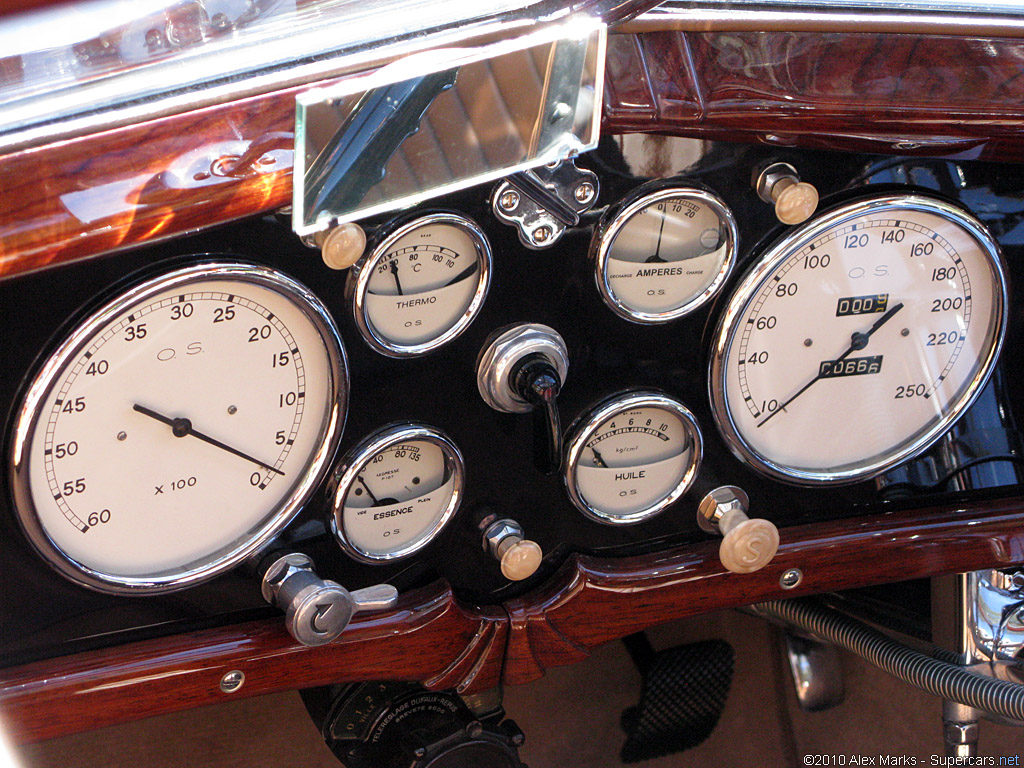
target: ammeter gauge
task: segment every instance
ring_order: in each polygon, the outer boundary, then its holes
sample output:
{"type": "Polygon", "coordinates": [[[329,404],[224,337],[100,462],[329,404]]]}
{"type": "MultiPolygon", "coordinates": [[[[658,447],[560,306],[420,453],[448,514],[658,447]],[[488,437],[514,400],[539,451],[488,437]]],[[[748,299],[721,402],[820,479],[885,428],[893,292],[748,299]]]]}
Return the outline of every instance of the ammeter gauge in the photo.
{"type": "Polygon", "coordinates": [[[292,279],[264,267],[208,262],[152,279],[119,296],[83,321],[46,360],[29,387],[14,427],[12,485],[18,518],[33,546],[65,576],[85,586],[108,592],[165,592],[200,582],[239,563],[278,533],[309,499],[333,458],[345,419],[348,384],[344,352],[334,324],[320,301],[292,279]]]}
{"type": "Polygon", "coordinates": [[[667,186],[660,182],[641,188],[619,205],[610,209],[595,230],[591,246],[597,288],[605,303],[618,315],[633,322],[651,324],[668,322],[690,313],[708,301],[722,286],[734,265],[738,236],[737,226],[729,208],[716,195],[701,189],[683,186],[667,186]]]}
{"type": "Polygon", "coordinates": [[[409,357],[429,352],[453,340],[464,331],[478,314],[489,289],[491,269],[491,253],[489,243],[479,226],[466,217],[452,213],[433,213],[408,221],[389,231],[350,272],[346,288],[359,332],[370,347],[388,357],[409,357]]]}
{"type": "Polygon", "coordinates": [[[343,460],[335,479],[333,530],[343,549],[355,559],[365,562],[378,562],[402,558],[420,550],[432,541],[456,513],[462,499],[465,469],[461,454],[450,438],[434,428],[413,424],[387,427],[369,436],[349,452],[343,460]]]}
{"type": "Polygon", "coordinates": [[[775,242],[744,277],[721,316],[713,345],[709,384],[716,423],[734,453],[768,476],[802,484],[845,483],[873,477],[930,446],[971,405],[992,372],[1007,324],[1007,287],[998,245],[979,221],[952,203],[918,194],[892,194],[846,203],[814,219],[775,242]]]}
{"type": "Polygon", "coordinates": [[[564,482],[571,501],[583,515],[602,523],[631,524],[650,518],[678,500],[694,481],[703,454],[701,435],[692,413],[678,401],[662,393],[653,391],[633,391],[614,396],[604,401],[584,415],[571,427],[567,443],[564,482]]]}

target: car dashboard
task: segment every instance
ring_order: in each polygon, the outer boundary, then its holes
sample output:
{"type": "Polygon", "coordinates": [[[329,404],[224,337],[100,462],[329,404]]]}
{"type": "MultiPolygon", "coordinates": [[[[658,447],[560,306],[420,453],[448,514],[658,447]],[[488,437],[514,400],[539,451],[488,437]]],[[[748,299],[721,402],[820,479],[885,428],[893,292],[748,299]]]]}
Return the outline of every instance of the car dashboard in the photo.
{"type": "MultiPolygon", "coordinates": [[[[652,8],[595,3],[588,18],[601,20],[594,136],[562,158],[468,176],[404,198],[405,175],[458,177],[460,137],[483,132],[478,121],[376,133],[362,145],[327,142],[293,165],[304,144],[329,134],[302,94],[330,79],[321,75],[176,111],[159,101],[135,121],[122,109],[100,130],[82,128],[96,115],[73,111],[41,142],[42,123],[13,122],[0,163],[5,211],[0,217],[0,307],[7,469],[1,482],[0,718],[15,741],[32,741],[239,697],[303,689],[315,720],[361,722],[338,687],[380,684],[380,695],[457,695],[473,709],[494,688],[528,683],[648,627],[717,610],[817,597],[922,642],[938,640],[927,580],[973,573],[1013,573],[1024,557],[1021,521],[1020,361],[1024,177],[1020,172],[1019,18],[1008,12],[826,8],[803,14],[791,3],[668,3],[652,8]],[[316,218],[314,205],[347,205],[357,190],[364,213],[316,218]]],[[[427,91],[438,100],[468,86],[405,74],[388,93],[399,115],[427,91]]],[[[351,766],[368,763],[335,733],[335,752],[351,766]]],[[[508,91],[516,79],[493,64],[490,76],[508,91]]],[[[344,85],[369,110],[374,91],[344,85]]],[[[1013,668],[1016,645],[990,652],[1013,668]]]]}

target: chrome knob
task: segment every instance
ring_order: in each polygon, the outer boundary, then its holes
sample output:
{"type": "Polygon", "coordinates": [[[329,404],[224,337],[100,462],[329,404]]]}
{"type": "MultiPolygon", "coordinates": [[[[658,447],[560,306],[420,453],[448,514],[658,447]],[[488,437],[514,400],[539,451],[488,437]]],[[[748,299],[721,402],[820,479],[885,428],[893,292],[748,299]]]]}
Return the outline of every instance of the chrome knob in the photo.
{"type": "Polygon", "coordinates": [[[819,194],[815,187],[809,183],[801,181],[796,169],[787,163],[773,163],[761,171],[755,182],[755,188],[760,198],[765,202],[774,205],[777,218],[782,224],[792,225],[801,223],[810,217],[816,209],[819,201],[819,194]]]}
{"type": "Polygon", "coordinates": [[[398,592],[392,585],[382,584],[351,592],[335,582],[319,578],[309,557],[300,553],[291,553],[269,559],[261,568],[262,574],[261,590],[265,600],[285,612],[286,627],[295,640],[307,646],[323,645],[337,638],[349,624],[353,615],[361,611],[386,610],[397,605],[398,592]]]}
{"type": "Polygon", "coordinates": [[[723,539],[719,548],[720,560],[725,568],[735,573],[750,573],[761,569],[773,559],[779,547],[779,535],[777,527],[767,519],[748,518],[749,499],[743,490],[734,486],[722,486],[709,492],[700,503],[697,517],[699,526],[706,532],[722,534],[723,539]]]}

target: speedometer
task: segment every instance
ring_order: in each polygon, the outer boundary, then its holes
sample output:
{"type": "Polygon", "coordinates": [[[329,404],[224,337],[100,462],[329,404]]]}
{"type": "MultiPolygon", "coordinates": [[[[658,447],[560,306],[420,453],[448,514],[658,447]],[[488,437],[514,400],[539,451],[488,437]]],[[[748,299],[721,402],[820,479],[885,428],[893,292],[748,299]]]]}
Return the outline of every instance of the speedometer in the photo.
{"type": "Polygon", "coordinates": [[[1007,289],[999,247],[978,220],[951,204],[924,195],[887,195],[845,204],[797,229],[772,246],[744,278],[729,301],[716,330],[708,382],[716,423],[735,454],[769,476],[802,484],[851,482],[874,476],[929,447],[973,401],[992,372],[1007,323],[1007,289]]]}
{"type": "Polygon", "coordinates": [[[35,548],[65,576],[85,586],[108,592],[162,592],[194,584],[234,566],[270,540],[291,520],[315,489],[335,451],[345,419],[348,385],[344,353],[335,327],[325,308],[305,288],[281,273],[252,265],[217,263],[189,267],[152,279],[116,298],[83,321],[49,357],[29,387],[14,430],[12,484],[19,521],[35,548]]]}

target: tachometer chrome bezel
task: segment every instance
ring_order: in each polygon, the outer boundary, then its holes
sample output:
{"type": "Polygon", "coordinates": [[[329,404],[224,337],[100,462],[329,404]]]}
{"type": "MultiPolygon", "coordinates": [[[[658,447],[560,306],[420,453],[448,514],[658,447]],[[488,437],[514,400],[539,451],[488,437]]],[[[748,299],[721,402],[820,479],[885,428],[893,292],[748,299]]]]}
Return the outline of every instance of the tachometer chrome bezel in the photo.
{"type": "Polygon", "coordinates": [[[330,521],[331,531],[344,552],[357,561],[369,564],[379,564],[406,558],[428,546],[442,531],[456,514],[461,504],[465,485],[465,464],[461,452],[453,440],[440,430],[424,424],[403,423],[386,426],[370,434],[347,452],[336,470],[331,489],[332,511],[330,521]],[[405,546],[383,554],[370,552],[356,545],[346,533],[344,522],[344,505],[348,494],[353,488],[357,477],[375,456],[399,443],[422,441],[436,445],[441,451],[444,458],[446,474],[452,478],[452,493],[442,514],[434,524],[405,546]]]}
{"type": "Polygon", "coordinates": [[[36,371],[15,419],[12,444],[10,478],[16,519],[33,548],[48,564],[71,581],[95,591],[124,595],[159,594],[181,590],[209,580],[235,567],[267,545],[289,524],[316,490],[335,456],[346,419],[349,388],[347,361],[340,335],[325,305],[301,283],[271,268],[245,263],[204,261],[143,281],[87,315],[36,371]],[[207,562],[144,578],[113,575],[90,567],[65,553],[47,534],[40,521],[30,487],[29,454],[44,402],[67,368],[85,351],[96,334],[132,307],[143,305],[157,295],[208,280],[247,283],[266,288],[293,302],[317,330],[327,351],[330,395],[318,440],[319,446],[301,475],[276,509],[244,541],[212,555],[207,562]]]}
{"type": "Polygon", "coordinates": [[[595,284],[603,302],[618,316],[635,324],[656,325],[670,322],[692,313],[712,299],[723,286],[735,265],[739,234],[735,216],[723,200],[709,191],[684,184],[659,181],[638,188],[619,205],[610,209],[595,228],[590,247],[590,258],[593,263],[595,284]],[[616,239],[631,219],[650,206],[676,197],[690,200],[709,207],[718,217],[726,237],[726,255],[712,283],[688,301],[673,309],[660,312],[647,312],[629,307],[615,293],[608,276],[608,260],[616,239]]]}
{"type": "Polygon", "coordinates": [[[702,433],[692,412],[676,399],[662,392],[654,390],[626,390],[609,396],[579,416],[568,429],[563,467],[562,479],[570,500],[575,508],[586,517],[598,523],[614,525],[631,525],[650,519],[678,501],[691,487],[700,468],[703,452],[702,433]],[[613,515],[596,508],[581,493],[576,474],[582,452],[599,427],[617,414],[642,407],[650,407],[665,410],[679,418],[690,441],[689,448],[692,454],[689,467],[673,491],[652,506],[624,515],[613,515]]]}
{"type": "Polygon", "coordinates": [[[797,485],[845,485],[873,478],[918,455],[933,445],[976,399],[991,375],[1003,343],[1008,320],[1009,295],[1004,262],[998,243],[978,220],[960,207],[944,200],[916,192],[908,192],[867,197],[840,204],[788,232],[765,249],[744,275],[728,300],[715,328],[709,359],[708,390],[712,413],[719,431],[734,456],[768,477],[797,485]],[[759,453],[744,440],[729,408],[726,392],[727,359],[735,339],[738,323],[766,279],[795,252],[831,229],[841,226],[861,216],[891,210],[907,210],[935,215],[956,223],[973,238],[990,261],[997,287],[993,293],[997,326],[992,344],[983,357],[978,370],[941,419],[897,450],[859,463],[855,466],[828,471],[814,471],[785,466],[759,453]]]}
{"type": "Polygon", "coordinates": [[[478,315],[489,291],[492,268],[492,253],[489,241],[480,226],[466,216],[448,212],[432,212],[399,224],[388,231],[350,271],[346,284],[346,295],[351,303],[354,320],[361,337],[376,352],[391,358],[405,358],[423,355],[442,347],[462,334],[478,315]],[[366,297],[369,289],[369,283],[379,262],[400,239],[421,228],[436,225],[453,226],[467,234],[473,243],[480,267],[477,274],[477,285],[470,303],[456,323],[435,338],[418,344],[403,345],[389,340],[376,330],[367,315],[366,297]]]}

